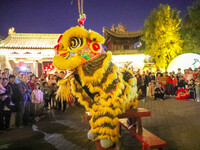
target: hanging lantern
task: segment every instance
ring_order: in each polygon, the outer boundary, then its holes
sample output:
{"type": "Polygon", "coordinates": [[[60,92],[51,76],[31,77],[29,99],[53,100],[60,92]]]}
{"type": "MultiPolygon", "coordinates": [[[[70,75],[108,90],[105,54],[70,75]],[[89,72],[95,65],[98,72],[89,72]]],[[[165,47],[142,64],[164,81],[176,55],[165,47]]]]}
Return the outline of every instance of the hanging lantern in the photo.
{"type": "Polygon", "coordinates": [[[19,67],[25,66],[24,65],[24,60],[20,60],[19,63],[19,67]]]}

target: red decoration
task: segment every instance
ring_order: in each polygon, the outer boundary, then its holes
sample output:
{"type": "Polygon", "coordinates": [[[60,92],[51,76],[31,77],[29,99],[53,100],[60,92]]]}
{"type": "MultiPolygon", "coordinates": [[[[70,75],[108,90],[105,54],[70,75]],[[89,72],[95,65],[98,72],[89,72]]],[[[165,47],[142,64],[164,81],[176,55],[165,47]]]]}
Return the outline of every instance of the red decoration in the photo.
{"type": "Polygon", "coordinates": [[[178,100],[183,100],[189,98],[190,94],[189,93],[189,89],[185,89],[181,88],[177,90],[175,94],[178,95],[174,98],[178,100]]]}
{"type": "Polygon", "coordinates": [[[54,46],[54,50],[55,48],[58,52],[59,48],[59,44],[58,44],[54,46]]]}
{"type": "Polygon", "coordinates": [[[60,54],[61,56],[65,57],[67,54],[68,53],[64,53],[60,54]]]}
{"type": "Polygon", "coordinates": [[[84,22],[80,20],[78,21],[79,25],[83,25],[84,22]]]}
{"type": "Polygon", "coordinates": [[[98,51],[100,49],[100,45],[98,43],[94,43],[93,42],[92,47],[94,51],[98,51]]]}
{"type": "Polygon", "coordinates": [[[59,43],[61,39],[63,36],[64,35],[60,35],[58,39],[57,43],[59,43]]]}
{"type": "Polygon", "coordinates": [[[19,67],[22,67],[24,65],[24,61],[22,60],[20,60],[19,63],[19,67]]]}

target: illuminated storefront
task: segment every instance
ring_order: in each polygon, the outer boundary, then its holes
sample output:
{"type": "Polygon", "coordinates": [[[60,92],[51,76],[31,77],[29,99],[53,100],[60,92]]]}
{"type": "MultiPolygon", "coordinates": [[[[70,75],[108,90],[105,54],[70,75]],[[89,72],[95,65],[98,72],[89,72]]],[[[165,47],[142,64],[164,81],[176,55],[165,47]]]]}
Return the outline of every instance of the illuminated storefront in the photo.
{"type": "MultiPolygon", "coordinates": [[[[11,29],[9,29],[8,37],[4,40],[0,42],[0,47],[1,61],[0,59],[1,67],[2,69],[6,67],[10,68],[14,73],[15,73],[20,70],[25,71],[31,71],[37,75],[44,73],[46,65],[44,64],[49,64],[49,66],[52,62],[52,59],[55,54],[53,47],[57,44],[57,40],[60,35],[61,34],[51,34],[29,33],[16,33],[12,27],[11,29]]],[[[53,67],[49,68],[47,68],[48,70],[46,71],[52,71],[49,69],[53,69],[53,67]]]]}

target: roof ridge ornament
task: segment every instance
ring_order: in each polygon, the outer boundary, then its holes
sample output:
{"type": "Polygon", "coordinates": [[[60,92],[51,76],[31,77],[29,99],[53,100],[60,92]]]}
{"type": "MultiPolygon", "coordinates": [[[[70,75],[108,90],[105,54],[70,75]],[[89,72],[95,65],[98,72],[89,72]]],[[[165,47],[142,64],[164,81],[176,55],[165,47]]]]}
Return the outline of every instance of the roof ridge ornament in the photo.
{"type": "Polygon", "coordinates": [[[8,34],[11,35],[14,33],[17,33],[13,31],[15,31],[15,28],[13,27],[8,30],[8,34]]]}

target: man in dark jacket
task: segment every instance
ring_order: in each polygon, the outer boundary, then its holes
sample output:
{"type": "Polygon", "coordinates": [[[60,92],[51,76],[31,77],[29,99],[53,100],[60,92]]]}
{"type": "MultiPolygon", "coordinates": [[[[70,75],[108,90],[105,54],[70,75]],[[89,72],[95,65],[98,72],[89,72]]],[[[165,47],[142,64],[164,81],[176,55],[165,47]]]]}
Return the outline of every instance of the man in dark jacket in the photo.
{"type": "Polygon", "coordinates": [[[11,115],[10,125],[11,127],[15,127],[16,123],[16,114],[18,107],[20,99],[20,94],[18,86],[15,82],[15,75],[10,75],[9,77],[9,81],[8,85],[12,88],[12,91],[11,100],[14,105],[13,108],[11,115]]]}
{"type": "Polygon", "coordinates": [[[23,121],[24,119],[24,124],[28,124],[28,123],[30,120],[30,116],[31,94],[32,90],[30,86],[27,82],[27,78],[25,74],[22,74],[22,79],[20,83],[19,82],[18,86],[20,93],[20,99],[18,111],[18,124],[21,129],[23,126],[23,121]]]}
{"type": "Polygon", "coordinates": [[[162,85],[163,84],[159,83],[157,88],[155,89],[154,94],[154,99],[155,101],[158,97],[159,98],[163,100],[164,100],[164,88],[163,90],[162,85]]]}

